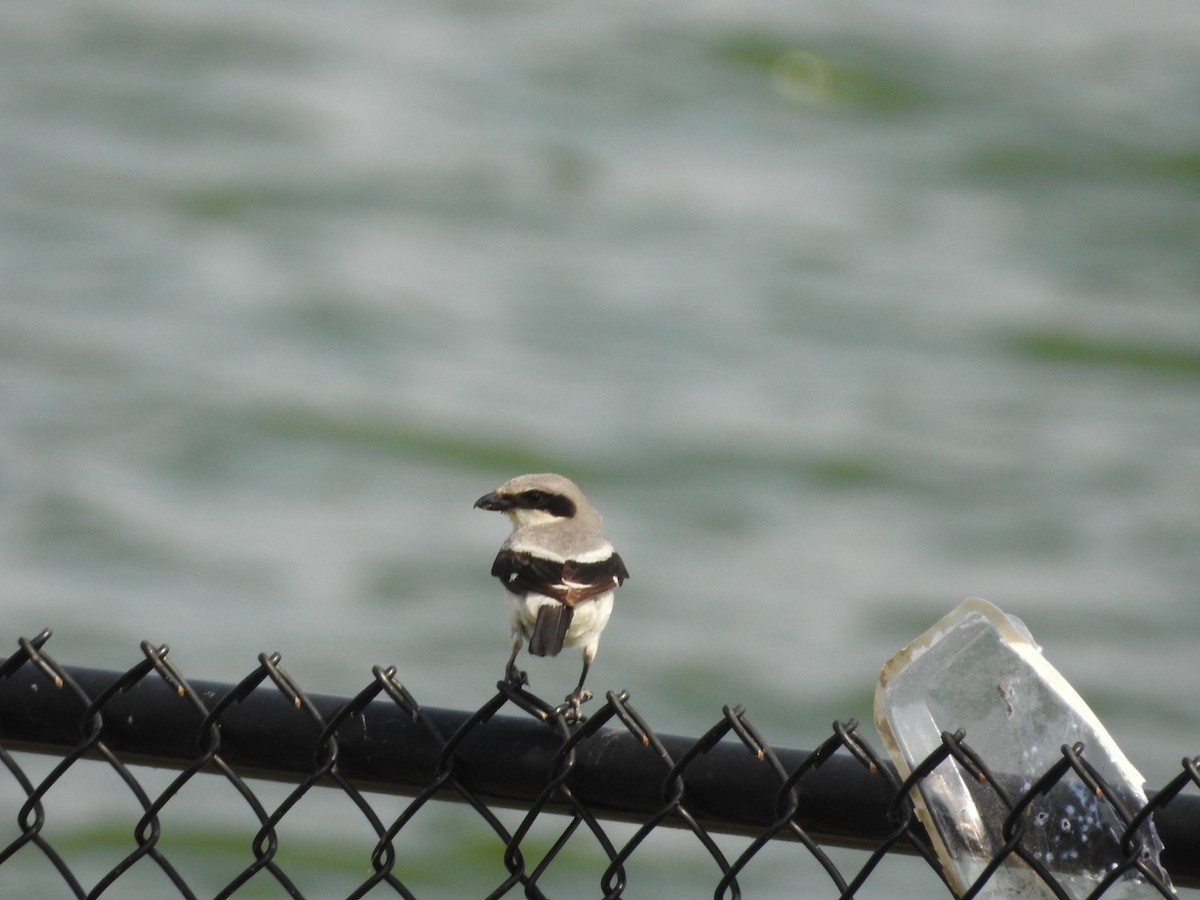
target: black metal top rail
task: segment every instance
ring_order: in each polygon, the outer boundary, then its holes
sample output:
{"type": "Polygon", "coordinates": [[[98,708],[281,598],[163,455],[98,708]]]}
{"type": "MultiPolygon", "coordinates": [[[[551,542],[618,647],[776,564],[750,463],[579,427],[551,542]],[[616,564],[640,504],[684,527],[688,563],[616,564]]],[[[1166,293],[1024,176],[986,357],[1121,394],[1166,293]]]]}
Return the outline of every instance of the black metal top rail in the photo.
{"type": "MultiPolygon", "coordinates": [[[[623,864],[658,825],[691,829],[718,863],[722,874],[715,896],[739,897],[738,876],[767,842],[778,837],[799,841],[819,860],[841,896],[852,896],[887,852],[919,854],[941,872],[907,796],[913,783],[947,757],[992,778],[960,734],[945,736],[945,749],[904,784],[857,732],[855,722],[835,723],[832,735],[813,751],[773,748],[759,735],[741,707],[725,707],[719,721],[700,738],[656,734],[623,694],[609,694],[588,719],[574,724],[526,690],[500,683],[494,696],[475,712],[421,707],[396,678],[394,669],[373,668],[373,681],[353,698],[305,693],[279,665],[278,655],[260,655],[257,668],[237,685],[189,681],[173,666],[166,648],[142,643],[143,659],[126,673],[61,666],[41,650],[50,633],[44,632],[0,664],[0,759],[21,782],[28,799],[17,815],[21,836],[0,851],[0,864],[30,841],[55,862],[55,850],[40,837],[40,799],[77,758],[102,758],[136,785],[130,766],[142,763],[180,770],[175,782],[156,798],[135,790],[145,811],[131,855],[88,894],[95,897],[139,859],[148,855],[175,881],[169,861],[156,853],[157,815],[189,779],[201,772],[217,772],[253,798],[245,778],[265,778],[297,785],[288,801],[272,812],[252,802],[262,826],[253,848],[254,862],[218,896],[227,896],[264,868],[294,896],[302,894],[273,863],[274,828],[306,790],[331,784],[350,794],[379,836],[370,858],[374,873],[353,896],[363,896],[382,881],[407,897],[392,840],[427,800],[448,799],[470,803],[505,842],[508,877],[489,897],[523,889],[527,897],[542,896],[536,882],[559,848],[535,865],[522,856],[521,841],[538,815],[552,811],[572,818],[564,839],[581,823],[595,833],[611,862],[601,879],[604,896],[620,897],[625,885],[623,864]],[[62,756],[62,763],[39,785],[26,779],[9,751],[31,751],[62,756]],[[386,824],[375,815],[362,792],[385,792],[414,798],[398,820],[386,824]],[[869,850],[869,857],[857,874],[842,874],[819,847],[826,843],[869,850]],[[634,838],[619,848],[610,843],[599,820],[614,819],[641,824],[634,838]],[[731,833],[753,837],[740,857],[726,860],[709,833],[731,833]],[[510,832],[491,814],[494,806],[528,811],[522,826],[510,832]],[[508,704],[521,715],[497,715],[508,704]]],[[[1165,848],[1162,861],[1178,886],[1200,886],[1200,797],[1181,792],[1200,782],[1197,760],[1184,760],[1183,772],[1126,822],[1131,835],[1151,812],[1165,848]]],[[[1145,870],[1132,853],[1114,867],[1113,880],[1145,870]]],[[[1039,868],[1022,849],[1019,829],[1008,852],[1039,868]]],[[[1040,870],[1052,890],[1065,897],[1049,872],[1040,870]]],[[[183,896],[193,896],[181,879],[175,883],[183,896]]],[[[988,871],[966,896],[983,889],[988,871]]],[[[1079,748],[1063,748],[1069,764],[1079,748]]]]}

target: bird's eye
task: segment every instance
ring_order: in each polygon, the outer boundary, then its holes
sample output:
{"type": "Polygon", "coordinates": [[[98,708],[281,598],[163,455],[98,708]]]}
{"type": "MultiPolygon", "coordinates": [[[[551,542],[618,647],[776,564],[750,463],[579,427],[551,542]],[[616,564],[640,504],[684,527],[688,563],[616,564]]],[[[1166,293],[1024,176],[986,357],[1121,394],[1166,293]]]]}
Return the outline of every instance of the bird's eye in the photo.
{"type": "Polygon", "coordinates": [[[515,504],[524,509],[543,511],[554,517],[561,518],[569,518],[575,515],[576,509],[575,504],[565,496],[549,491],[538,489],[530,489],[519,494],[515,504]]]}

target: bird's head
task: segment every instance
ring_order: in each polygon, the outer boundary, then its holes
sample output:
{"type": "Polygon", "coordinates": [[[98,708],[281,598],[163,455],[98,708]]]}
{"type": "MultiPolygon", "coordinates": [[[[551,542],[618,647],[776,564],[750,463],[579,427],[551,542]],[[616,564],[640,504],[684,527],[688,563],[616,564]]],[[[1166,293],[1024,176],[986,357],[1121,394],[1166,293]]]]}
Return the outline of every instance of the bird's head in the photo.
{"type": "Polygon", "coordinates": [[[578,487],[566,477],[549,473],[540,473],[519,476],[506,482],[494,491],[479,498],[474,504],[475,508],[505,512],[516,529],[573,519],[582,513],[596,515],[594,511],[578,487]]]}

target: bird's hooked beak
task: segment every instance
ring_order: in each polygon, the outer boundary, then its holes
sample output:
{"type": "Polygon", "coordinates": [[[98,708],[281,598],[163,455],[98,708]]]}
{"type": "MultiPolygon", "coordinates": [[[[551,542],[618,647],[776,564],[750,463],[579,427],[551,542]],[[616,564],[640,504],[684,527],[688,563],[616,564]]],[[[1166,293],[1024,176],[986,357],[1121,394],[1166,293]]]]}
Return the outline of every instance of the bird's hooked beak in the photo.
{"type": "Polygon", "coordinates": [[[474,508],[495,511],[506,511],[514,507],[511,499],[499,495],[495,492],[491,492],[479,498],[474,504],[474,508]]]}

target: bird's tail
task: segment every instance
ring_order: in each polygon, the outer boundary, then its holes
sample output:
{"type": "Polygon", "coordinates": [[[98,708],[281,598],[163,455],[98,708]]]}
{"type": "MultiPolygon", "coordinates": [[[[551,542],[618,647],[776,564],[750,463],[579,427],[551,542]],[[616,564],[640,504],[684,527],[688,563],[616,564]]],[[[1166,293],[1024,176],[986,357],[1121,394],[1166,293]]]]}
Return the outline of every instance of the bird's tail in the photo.
{"type": "Polygon", "coordinates": [[[564,642],[573,614],[573,609],[565,604],[555,602],[541,605],[538,609],[529,644],[529,653],[539,656],[555,656],[562,650],[564,642]]]}

